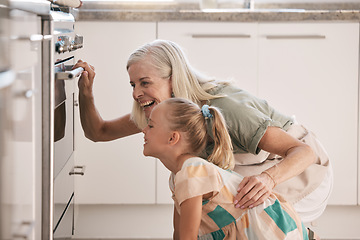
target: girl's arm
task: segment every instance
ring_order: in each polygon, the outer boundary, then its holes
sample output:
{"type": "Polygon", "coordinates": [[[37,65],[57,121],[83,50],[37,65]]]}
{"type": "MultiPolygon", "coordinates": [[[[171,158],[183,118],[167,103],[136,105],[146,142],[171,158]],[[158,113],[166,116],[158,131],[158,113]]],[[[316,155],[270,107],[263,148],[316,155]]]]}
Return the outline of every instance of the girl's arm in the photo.
{"type": "Polygon", "coordinates": [[[293,137],[281,129],[276,127],[268,127],[264,135],[257,146],[263,150],[283,157],[283,160],[279,163],[260,174],[255,176],[245,177],[239,186],[239,193],[235,198],[235,206],[244,208],[257,206],[265,201],[269,196],[275,185],[283,182],[302,173],[304,170],[316,161],[316,155],[310,146],[293,137]]]}
{"type": "Polygon", "coordinates": [[[180,216],[177,210],[176,211],[176,207],[174,205],[173,221],[173,226],[174,230],[173,237],[174,240],[178,240],[180,239],[179,232],[180,216]]]}
{"type": "Polygon", "coordinates": [[[202,196],[203,195],[199,196],[188,199],[181,203],[180,207],[181,209],[181,214],[179,224],[179,235],[181,240],[197,240],[200,225],[202,212],[202,196]]]}

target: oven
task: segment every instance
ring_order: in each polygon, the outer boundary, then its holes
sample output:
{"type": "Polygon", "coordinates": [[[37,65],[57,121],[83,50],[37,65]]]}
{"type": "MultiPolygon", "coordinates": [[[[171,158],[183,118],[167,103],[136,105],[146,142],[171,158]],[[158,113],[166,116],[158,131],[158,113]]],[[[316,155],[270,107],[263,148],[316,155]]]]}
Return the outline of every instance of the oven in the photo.
{"type": "Polygon", "coordinates": [[[54,90],[52,99],[53,101],[52,109],[53,119],[52,124],[53,134],[52,138],[53,148],[53,227],[53,239],[65,239],[69,238],[73,235],[74,201],[74,175],[83,173],[74,165],[74,107],[76,103],[74,96],[77,80],[83,70],[82,68],[73,69],[76,59],[75,54],[78,49],[82,48],[83,44],[83,40],[82,36],[77,35],[74,30],[75,20],[70,8],[53,5],[51,14],[54,28],[53,33],[53,77],[53,86],[50,91],[54,90]]]}

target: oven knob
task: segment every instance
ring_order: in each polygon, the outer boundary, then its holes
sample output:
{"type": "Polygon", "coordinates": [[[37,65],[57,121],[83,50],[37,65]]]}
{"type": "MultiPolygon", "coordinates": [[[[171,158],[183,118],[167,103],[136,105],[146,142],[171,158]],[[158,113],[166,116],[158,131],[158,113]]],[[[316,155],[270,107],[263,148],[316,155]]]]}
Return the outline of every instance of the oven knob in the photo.
{"type": "Polygon", "coordinates": [[[55,51],[59,53],[65,52],[64,51],[64,42],[60,40],[61,41],[57,41],[55,44],[55,51]]]}
{"type": "Polygon", "coordinates": [[[70,51],[71,42],[69,37],[68,36],[64,36],[62,39],[64,42],[64,51],[70,51]]]}
{"type": "Polygon", "coordinates": [[[83,46],[83,36],[79,35],[76,34],[75,36],[74,43],[74,47],[75,49],[82,48],[83,46]]]}

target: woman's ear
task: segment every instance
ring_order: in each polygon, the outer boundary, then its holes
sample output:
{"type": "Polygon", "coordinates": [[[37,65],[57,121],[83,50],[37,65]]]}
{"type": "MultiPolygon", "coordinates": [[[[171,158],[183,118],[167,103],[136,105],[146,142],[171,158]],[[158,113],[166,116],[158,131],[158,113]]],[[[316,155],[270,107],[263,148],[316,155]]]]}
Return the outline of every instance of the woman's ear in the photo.
{"type": "Polygon", "coordinates": [[[181,136],[179,132],[178,131],[174,131],[174,133],[173,131],[169,140],[169,143],[170,145],[174,145],[178,143],[179,141],[181,136]]]}

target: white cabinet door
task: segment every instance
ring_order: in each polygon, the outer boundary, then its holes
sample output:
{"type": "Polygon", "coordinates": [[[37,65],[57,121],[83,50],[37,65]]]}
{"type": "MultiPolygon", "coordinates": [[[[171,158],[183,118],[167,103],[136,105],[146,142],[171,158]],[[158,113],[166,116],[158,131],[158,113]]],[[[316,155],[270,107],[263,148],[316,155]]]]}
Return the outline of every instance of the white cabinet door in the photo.
{"type": "MultiPolygon", "coordinates": [[[[212,22],[208,23],[190,22],[160,22],[158,25],[158,38],[173,41],[182,47],[187,56],[190,63],[195,69],[208,75],[216,77],[216,79],[232,79],[239,87],[257,95],[257,23],[216,23],[212,22]]],[[[171,196],[168,185],[169,171],[158,161],[157,174],[157,203],[172,203],[171,196]]]]}
{"type": "MultiPolygon", "coordinates": [[[[77,165],[86,165],[85,176],[75,178],[75,198],[77,204],[127,204],[142,203],[146,204],[155,202],[155,159],[143,157],[143,135],[139,134],[114,141],[101,143],[95,143],[85,138],[80,123],[78,109],[75,109],[75,159],[77,165]]],[[[127,60],[131,52],[142,45],[156,39],[156,23],[116,22],[76,22],[76,32],[84,36],[84,49],[77,52],[77,57],[88,62],[96,68],[96,76],[94,86],[94,96],[96,106],[102,117],[107,120],[116,118],[131,112],[133,100],[132,95],[132,89],[129,83],[129,79],[126,69],[127,60]]]]}
{"type": "Polygon", "coordinates": [[[159,23],[158,25],[158,38],[173,41],[180,45],[185,52],[191,65],[196,69],[210,76],[214,76],[218,79],[233,79],[242,88],[255,94],[257,93],[257,23],[216,23],[212,22],[208,23],[191,22],[179,23],[169,22],[159,23]]]}
{"type": "Polygon", "coordinates": [[[331,160],[334,172],[334,186],[332,195],[329,204],[352,205],[357,204],[357,149],[358,119],[358,69],[359,47],[359,23],[287,23],[281,24],[273,23],[265,24],[259,24],[259,95],[284,114],[295,115],[300,123],[313,130],[327,150],[331,160]]]}
{"type": "Polygon", "coordinates": [[[13,40],[10,47],[12,52],[11,65],[15,75],[15,80],[12,86],[12,94],[11,105],[8,110],[11,114],[12,132],[12,136],[8,136],[11,156],[4,165],[2,180],[7,184],[4,184],[5,192],[2,192],[6,208],[3,209],[8,217],[5,221],[11,223],[5,231],[11,232],[11,239],[35,239],[40,235],[38,224],[41,222],[39,216],[39,206],[41,183],[39,177],[41,174],[41,66],[41,42],[29,40],[33,34],[40,34],[41,28],[41,18],[33,14],[28,13],[21,11],[14,10],[10,13],[12,18],[11,25],[11,34],[14,38],[21,37],[21,39],[13,40]]]}

